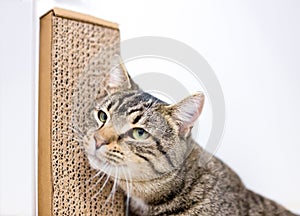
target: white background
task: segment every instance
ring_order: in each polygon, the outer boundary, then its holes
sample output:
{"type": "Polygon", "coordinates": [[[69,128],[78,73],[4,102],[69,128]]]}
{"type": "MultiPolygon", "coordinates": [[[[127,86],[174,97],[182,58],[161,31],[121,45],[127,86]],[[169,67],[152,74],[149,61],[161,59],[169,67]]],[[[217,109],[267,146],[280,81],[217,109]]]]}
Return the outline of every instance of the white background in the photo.
{"type": "Polygon", "coordinates": [[[30,1],[7,0],[7,1],[0,0],[0,24],[1,28],[0,41],[0,215],[33,215],[35,211],[35,198],[34,194],[35,190],[35,182],[34,163],[35,159],[34,138],[34,118],[35,114],[34,105],[34,91],[35,87],[34,72],[34,41],[35,37],[33,25],[33,7],[30,1]]]}
{"type": "Polygon", "coordinates": [[[300,0],[247,0],[243,1],[223,0],[214,0],[176,1],[172,0],[130,1],[79,0],[75,1],[37,1],[35,11],[30,0],[1,0],[0,5],[0,22],[1,26],[0,51],[1,68],[0,73],[0,215],[33,215],[35,206],[34,138],[36,109],[36,91],[37,69],[36,50],[38,20],[33,20],[54,6],[58,6],[94,15],[120,24],[122,40],[138,36],[152,35],[169,37],[188,44],[202,54],[214,70],[222,86],[226,100],[227,120],[223,141],[218,151],[217,155],[234,169],[250,189],[269,197],[300,213],[300,166],[300,111],[300,0]],[[36,31],[32,28],[34,24],[36,31]]]}

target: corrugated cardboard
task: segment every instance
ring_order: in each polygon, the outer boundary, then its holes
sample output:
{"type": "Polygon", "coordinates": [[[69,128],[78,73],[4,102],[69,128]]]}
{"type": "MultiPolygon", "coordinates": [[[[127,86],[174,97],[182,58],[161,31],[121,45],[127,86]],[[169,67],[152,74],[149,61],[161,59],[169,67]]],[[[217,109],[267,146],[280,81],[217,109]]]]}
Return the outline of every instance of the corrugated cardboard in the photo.
{"type": "MultiPolygon", "coordinates": [[[[112,182],[109,182],[105,188],[96,198],[92,198],[100,187],[103,181],[93,187],[97,180],[91,180],[97,171],[91,169],[86,158],[83,151],[75,138],[74,132],[69,127],[71,120],[70,116],[79,111],[74,108],[72,98],[76,86],[75,85],[86,70],[91,58],[104,47],[109,47],[113,43],[119,44],[119,32],[117,24],[87,15],[82,14],[62,9],[55,8],[40,18],[40,54],[39,77],[39,98],[38,143],[38,214],[42,216],[47,215],[123,215],[124,209],[123,196],[119,191],[115,196],[114,203],[108,202],[105,206],[104,204],[112,186],[112,182]],[[93,40],[89,39],[93,36],[93,40]]],[[[106,58],[100,61],[106,61],[106,58]]]]}

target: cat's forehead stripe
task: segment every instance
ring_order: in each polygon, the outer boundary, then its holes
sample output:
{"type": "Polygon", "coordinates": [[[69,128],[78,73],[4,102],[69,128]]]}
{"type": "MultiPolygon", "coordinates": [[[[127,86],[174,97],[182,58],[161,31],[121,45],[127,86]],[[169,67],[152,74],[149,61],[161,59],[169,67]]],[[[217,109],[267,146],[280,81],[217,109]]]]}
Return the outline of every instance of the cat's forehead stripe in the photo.
{"type": "Polygon", "coordinates": [[[145,103],[141,103],[134,107],[128,110],[127,115],[132,115],[133,121],[132,119],[132,124],[137,124],[142,118],[145,113],[149,112],[149,110],[154,103],[151,99],[148,101],[143,102],[145,103]]]}
{"type": "Polygon", "coordinates": [[[132,122],[134,124],[138,123],[139,121],[142,117],[142,115],[137,115],[132,122]]]}
{"type": "Polygon", "coordinates": [[[126,108],[127,103],[133,100],[131,99],[134,98],[136,96],[137,92],[134,92],[132,93],[121,95],[121,96],[118,101],[119,101],[119,110],[123,107],[125,106],[126,108]]]}
{"type": "Polygon", "coordinates": [[[108,112],[110,110],[112,106],[112,102],[109,102],[108,106],[107,107],[108,112]]]}
{"type": "Polygon", "coordinates": [[[144,110],[144,106],[140,105],[129,109],[128,108],[127,115],[130,115],[135,112],[142,112],[144,110]]]}
{"type": "Polygon", "coordinates": [[[146,100],[141,100],[141,97],[134,97],[133,99],[126,104],[123,105],[125,106],[119,107],[119,111],[121,112],[125,112],[127,114],[125,115],[130,115],[135,112],[143,112],[149,110],[149,109],[154,103],[153,104],[152,99],[146,100]]]}
{"type": "Polygon", "coordinates": [[[103,103],[107,110],[110,111],[112,108],[112,110],[116,110],[117,106],[118,108],[120,104],[123,103],[126,98],[131,96],[135,94],[133,93],[128,93],[130,94],[125,94],[110,96],[107,100],[106,99],[103,103]]]}

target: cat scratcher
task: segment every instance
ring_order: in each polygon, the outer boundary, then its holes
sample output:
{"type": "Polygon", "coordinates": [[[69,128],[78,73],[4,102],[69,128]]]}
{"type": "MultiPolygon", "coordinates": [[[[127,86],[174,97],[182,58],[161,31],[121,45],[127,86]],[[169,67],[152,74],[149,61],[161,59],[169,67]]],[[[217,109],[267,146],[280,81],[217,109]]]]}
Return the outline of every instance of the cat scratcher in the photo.
{"type": "Polygon", "coordinates": [[[117,24],[109,22],[93,17],[61,9],[55,8],[40,18],[40,57],[39,80],[39,106],[38,151],[38,212],[40,216],[49,215],[124,215],[124,197],[119,190],[114,197],[114,202],[106,202],[114,182],[108,182],[102,192],[97,194],[106,178],[97,183],[99,176],[94,177],[97,172],[91,169],[80,143],[81,136],[86,128],[86,114],[88,110],[87,104],[90,104],[99,89],[100,80],[93,74],[100,70],[103,74],[109,71],[111,56],[119,53],[119,30],[117,24]]]}

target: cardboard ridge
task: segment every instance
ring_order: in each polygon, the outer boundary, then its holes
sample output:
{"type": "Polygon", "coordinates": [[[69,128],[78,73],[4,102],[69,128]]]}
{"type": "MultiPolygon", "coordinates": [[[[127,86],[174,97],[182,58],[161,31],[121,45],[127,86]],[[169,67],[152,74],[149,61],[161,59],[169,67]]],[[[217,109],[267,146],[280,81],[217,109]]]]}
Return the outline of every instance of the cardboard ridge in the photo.
{"type": "Polygon", "coordinates": [[[119,25],[116,23],[112,22],[102,19],[89,15],[64,9],[55,7],[40,17],[40,19],[41,19],[51,12],[55,16],[69,19],[83,22],[97,25],[110,28],[117,30],[119,30],[119,25]]]}

